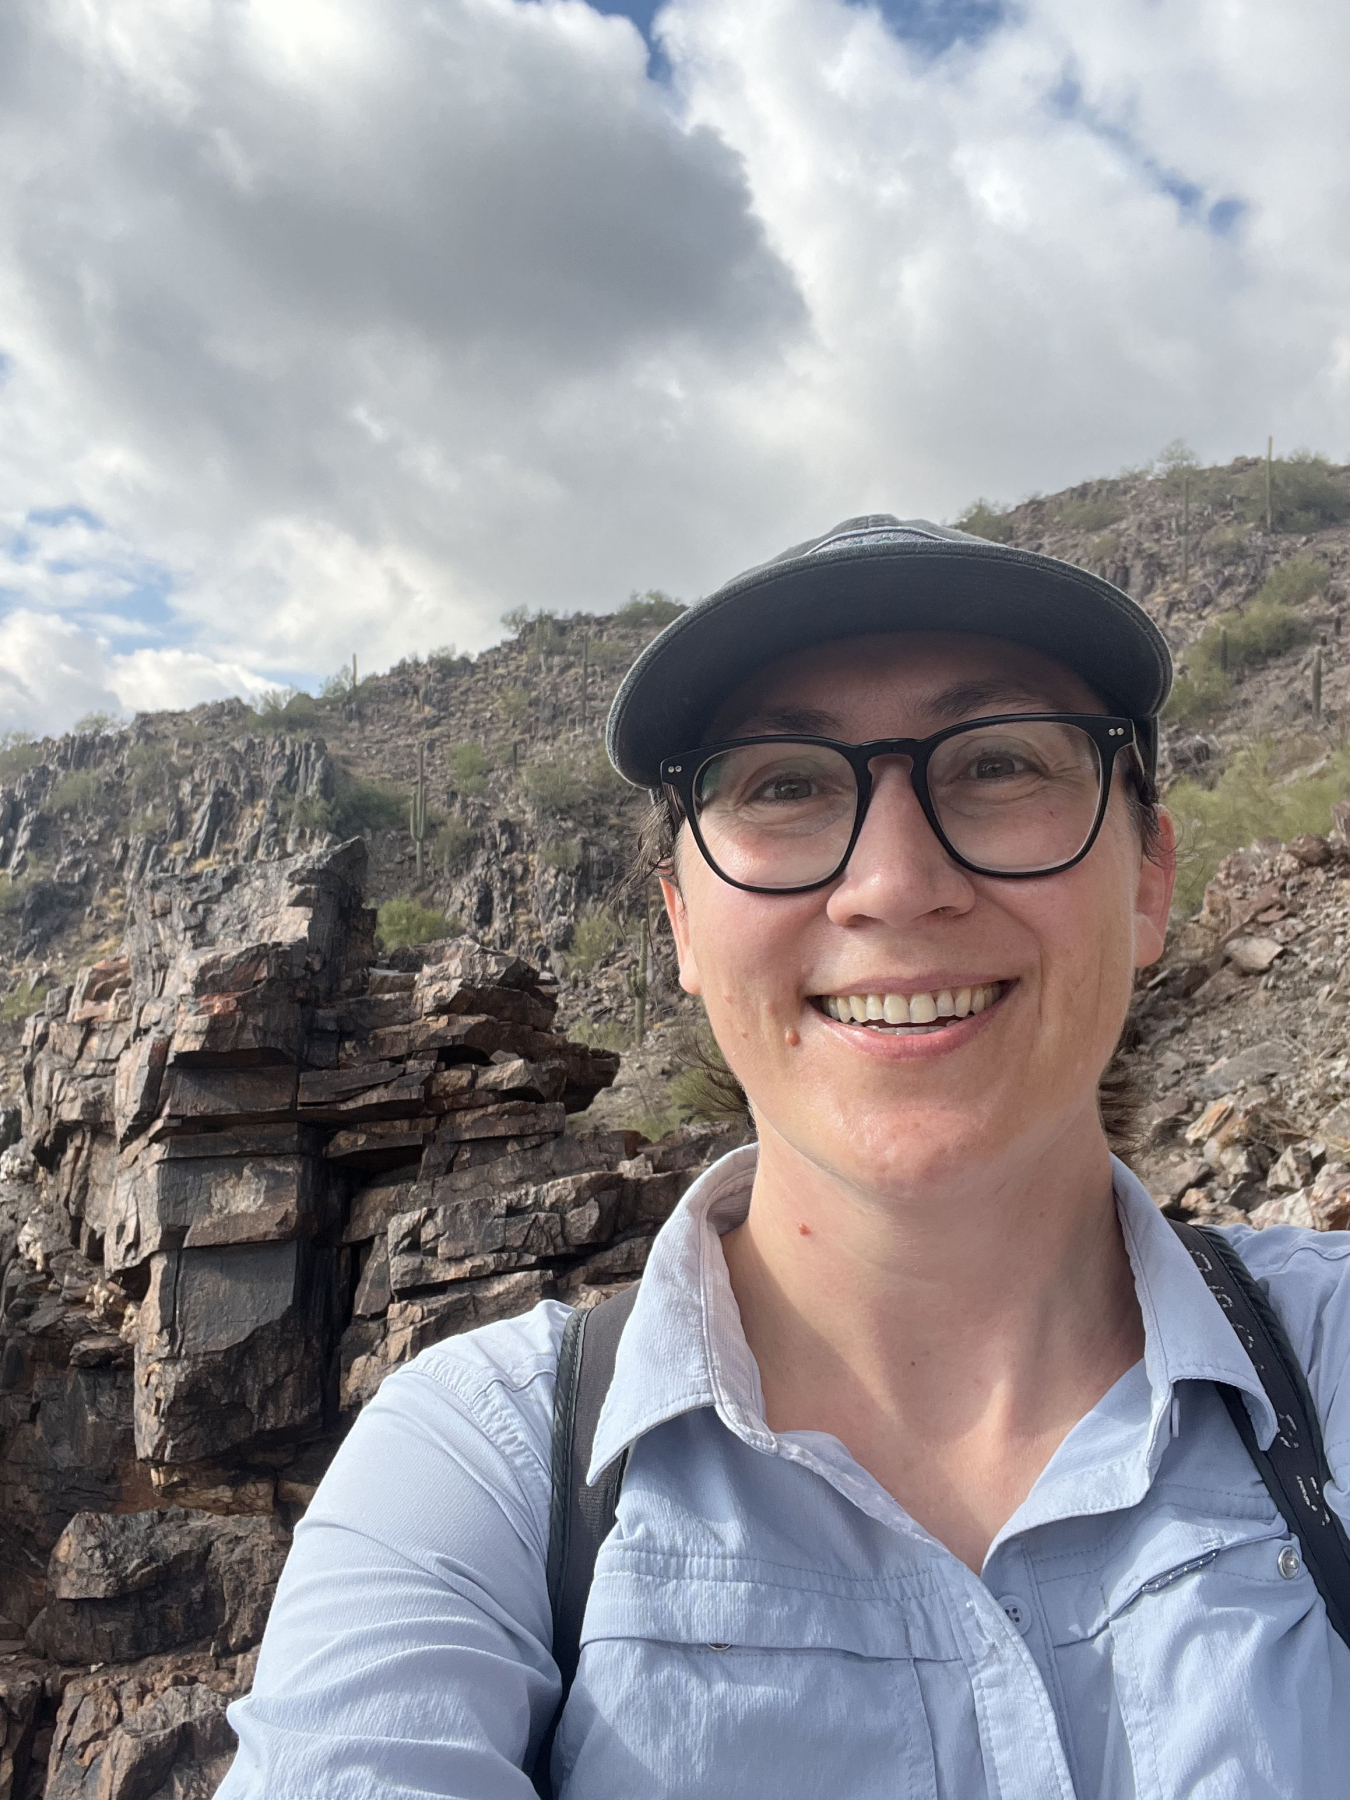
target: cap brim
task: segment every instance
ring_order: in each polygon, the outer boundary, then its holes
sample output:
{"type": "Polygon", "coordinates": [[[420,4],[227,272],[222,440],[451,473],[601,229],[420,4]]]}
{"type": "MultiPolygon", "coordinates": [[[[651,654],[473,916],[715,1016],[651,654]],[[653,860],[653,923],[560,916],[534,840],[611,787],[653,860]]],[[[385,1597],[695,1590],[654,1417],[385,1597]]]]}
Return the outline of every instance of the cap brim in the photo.
{"type": "Polygon", "coordinates": [[[658,787],[662,758],[694,746],[722,700],[767,662],[817,643],[877,633],[924,630],[985,635],[1010,640],[1042,652],[1086,679],[1107,704],[1136,720],[1153,719],[1171,687],[1171,660],[1164,638],[1142,609],[1109,582],[1055,559],[954,534],[938,539],[884,542],[771,563],[750,571],[680,616],[640,654],[617,693],[610,715],[606,744],[616,769],[635,785],[658,787]]]}

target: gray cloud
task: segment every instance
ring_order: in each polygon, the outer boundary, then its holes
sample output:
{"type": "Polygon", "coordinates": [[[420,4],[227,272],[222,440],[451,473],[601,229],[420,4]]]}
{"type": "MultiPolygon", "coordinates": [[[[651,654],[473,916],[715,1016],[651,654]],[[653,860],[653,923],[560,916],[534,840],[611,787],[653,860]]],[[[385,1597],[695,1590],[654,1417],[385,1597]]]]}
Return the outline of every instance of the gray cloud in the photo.
{"type": "Polygon", "coordinates": [[[1135,461],[1179,434],[1215,457],[1278,440],[1350,446],[1350,340],[1342,323],[1350,232],[1328,126],[1350,98],[1348,27],[1330,1],[1279,20],[1204,0],[1160,35],[1152,1],[852,5],[840,0],[673,0],[658,17],[671,84],[647,79],[647,47],[631,25],[572,0],[438,0],[413,10],[366,0],[289,0],[284,7],[167,0],[21,0],[0,11],[0,609],[11,611],[5,651],[29,661],[0,686],[0,721],[69,714],[74,692],[193,699],[266,677],[325,672],[356,649],[367,667],[450,638],[471,649],[491,640],[510,605],[610,606],[651,583],[689,594],[847,512],[882,505],[943,515],[982,490],[1011,497],[1135,461]],[[47,679],[36,644],[57,645],[68,679],[47,679]]]}

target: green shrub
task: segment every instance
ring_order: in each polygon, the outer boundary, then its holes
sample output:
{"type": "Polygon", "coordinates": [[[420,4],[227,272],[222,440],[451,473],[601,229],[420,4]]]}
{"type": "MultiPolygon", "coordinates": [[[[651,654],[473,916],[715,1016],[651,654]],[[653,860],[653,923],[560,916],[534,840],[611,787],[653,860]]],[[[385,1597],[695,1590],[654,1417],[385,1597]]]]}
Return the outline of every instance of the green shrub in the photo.
{"type": "Polygon", "coordinates": [[[541,812],[560,818],[574,815],[587,807],[621,800],[630,792],[628,785],[614,771],[601,747],[597,746],[582,756],[530,763],[523,769],[521,779],[526,792],[541,812]]]}
{"type": "Polygon", "coordinates": [[[1079,532],[1098,533],[1117,523],[1124,515],[1126,508],[1123,500],[1117,495],[1109,493],[1098,493],[1079,497],[1067,496],[1055,504],[1054,518],[1065,529],[1079,532]]]}
{"type": "Polygon", "coordinates": [[[1155,460],[1152,469],[1154,477],[1179,492],[1183,476],[1193,478],[1200,468],[1198,458],[1184,441],[1179,438],[1166,445],[1155,460]]]}
{"type": "Polygon", "coordinates": [[[440,825],[433,838],[433,860],[449,874],[459,873],[468,866],[479,840],[476,832],[461,818],[453,816],[440,825]]]}
{"type": "Polygon", "coordinates": [[[486,791],[487,781],[492,765],[481,743],[469,742],[456,747],[449,753],[448,762],[452,788],[463,797],[474,797],[482,795],[486,791]]]}
{"type": "Polygon", "coordinates": [[[311,792],[291,802],[288,822],[293,828],[317,834],[336,833],[338,826],[339,808],[334,800],[326,799],[318,792],[311,792]]]}
{"type": "Polygon", "coordinates": [[[955,521],[956,529],[999,543],[1009,543],[1013,540],[1014,530],[1009,507],[988,501],[982,497],[970,505],[955,521]]]}
{"type": "Polygon", "coordinates": [[[127,754],[128,788],[132,804],[138,806],[167,795],[178,779],[178,768],[169,750],[161,744],[145,743],[133,747],[127,754]]]}
{"type": "Polygon", "coordinates": [[[528,723],[534,713],[534,700],[527,690],[514,686],[502,690],[497,696],[498,710],[508,725],[518,730],[528,723]]]}
{"type": "Polygon", "coordinates": [[[592,910],[582,915],[574,927],[571,946],[565,960],[569,972],[588,972],[619,943],[621,934],[618,924],[610,913],[600,910],[592,910]]]}
{"type": "Polygon", "coordinates": [[[580,843],[573,839],[566,839],[545,844],[539,852],[539,860],[546,866],[565,871],[573,871],[580,865],[582,854],[580,843]]]}
{"type": "Polygon", "coordinates": [[[15,916],[21,911],[25,896],[30,883],[28,878],[10,878],[0,879],[0,916],[15,916]]]}
{"type": "Polygon", "coordinates": [[[105,735],[121,730],[126,722],[117,714],[95,710],[78,718],[71,730],[76,734],[88,734],[105,735]]]}
{"type": "Polygon", "coordinates": [[[1205,554],[1222,564],[1234,563],[1243,560],[1251,541],[1252,527],[1251,523],[1231,523],[1221,525],[1206,533],[1203,539],[1203,549],[1205,554]]]}
{"type": "Polygon", "coordinates": [[[104,782],[95,770],[73,770],[66,773],[56,784],[47,799],[46,809],[54,814],[68,812],[87,817],[101,808],[104,800],[104,782]]]}
{"type": "Polygon", "coordinates": [[[1093,539],[1088,546],[1087,553],[1088,561],[1100,567],[1114,565],[1121,552],[1121,544],[1119,538],[1109,533],[1105,533],[1093,539]]]}
{"type": "Polygon", "coordinates": [[[592,638],[589,647],[589,661],[592,667],[609,674],[620,668],[626,668],[633,659],[633,651],[620,643],[603,638],[592,638]]]}
{"type": "Polygon", "coordinates": [[[10,731],[0,734],[0,784],[11,783],[39,760],[40,750],[38,743],[20,732],[10,731]]]}
{"type": "MultiPolygon", "coordinates": [[[[1280,531],[1309,532],[1345,522],[1350,516],[1350,489],[1343,475],[1335,471],[1325,458],[1303,449],[1286,458],[1275,458],[1271,470],[1271,516],[1273,528],[1280,531]]],[[[1256,463],[1245,472],[1242,487],[1246,517],[1257,523],[1264,523],[1266,512],[1266,472],[1264,463],[1256,463]]]]}
{"type": "Polygon", "coordinates": [[[522,783],[528,795],[541,810],[549,814],[564,815],[573,811],[582,804],[586,796],[586,787],[579,770],[571,761],[560,759],[527,764],[522,773],[522,783]]]}
{"type": "Polygon", "coordinates": [[[622,1024],[612,1021],[597,1022],[584,1015],[568,1028],[568,1036],[572,1041],[581,1043],[593,1048],[619,1053],[630,1047],[632,1040],[630,1030],[622,1024]]]}
{"type": "Polygon", "coordinates": [[[1297,605],[1310,599],[1326,589],[1331,573],[1325,564],[1311,558],[1295,558],[1279,565],[1269,574],[1255,597],[1254,603],[1269,602],[1284,605],[1297,605]]]}
{"type": "Polygon", "coordinates": [[[404,896],[387,900],[377,910],[377,940],[384,951],[416,945],[459,934],[462,927],[458,920],[449,920],[439,911],[424,906],[414,898],[404,896]]]}
{"type": "Polygon", "coordinates": [[[1230,674],[1242,668],[1254,666],[1307,640],[1311,633],[1309,622],[1287,604],[1258,595],[1246,607],[1212,622],[1185,654],[1188,668],[1219,670],[1224,667],[1226,638],[1226,667],[1230,674]]]}
{"type": "Polygon", "coordinates": [[[48,990],[48,984],[43,980],[31,986],[21,981],[15,990],[0,1003],[0,1019],[11,1022],[26,1018],[40,1007],[48,990]]]}
{"type": "Polygon", "coordinates": [[[362,833],[400,828],[407,820],[407,803],[404,794],[391,784],[376,780],[368,780],[355,776],[342,763],[334,763],[333,825],[328,826],[344,839],[362,833]]]}
{"type": "Polygon", "coordinates": [[[1238,751],[1214,786],[1208,789],[1188,778],[1174,783],[1165,801],[1178,826],[1178,878],[1175,906],[1183,915],[1196,910],[1205,887],[1226,854],[1262,838],[1286,839],[1310,832],[1324,835],[1329,829],[1332,804],[1350,792],[1350,747],[1336,752],[1327,767],[1318,774],[1282,781],[1273,766],[1275,748],[1268,739],[1238,751]]]}
{"type": "Polygon", "coordinates": [[[327,701],[344,701],[351,697],[356,690],[352,678],[352,670],[350,665],[344,665],[332,674],[324,678],[320,685],[320,698],[327,701]]]}
{"type": "Polygon", "coordinates": [[[558,622],[557,616],[552,610],[542,609],[532,613],[527,607],[517,607],[502,615],[502,622],[522,644],[532,651],[541,654],[557,653],[565,641],[565,635],[558,622]]]}
{"type": "Polygon", "coordinates": [[[1230,694],[1229,676],[1217,668],[1203,668],[1195,673],[1183,666],[1177,673],[1162,716],[1167,723],[1198,725],[1211,722],[1220,716],[1226,708],[1230,694]]]}
{"type": "Polygon", "coordinates": [[[321,708],[312,696],[294,688],[288,687],[264,692],[253,710],[263,728],[275,732],[301,731],[318,726],[322,720],[321,708]]]}
{"type": "Polygon", "coordinates": [[[634,594],[627,603],[613,614],[614,621],[623,627],[649,629],[655,632],[662,629],[685,611],[684,605],[658,590],[651,590],[641,596],[634,594]]]}
{"type": "Polygon", "coordinates": [[[1308,620],[1290,604],[1290,598],[1305,599],[1326,583],[1327,572],[1322,565],[1306,562],[1286,564],[1272,573],[1249,605],[1213,620],[1186,651],[1163,717],[1174,723],[1199,723],[1214,719],[1224,710],[1232,677],[1242,669],[1255,666],[1308,640],[1312,629],[1308,620]]]}

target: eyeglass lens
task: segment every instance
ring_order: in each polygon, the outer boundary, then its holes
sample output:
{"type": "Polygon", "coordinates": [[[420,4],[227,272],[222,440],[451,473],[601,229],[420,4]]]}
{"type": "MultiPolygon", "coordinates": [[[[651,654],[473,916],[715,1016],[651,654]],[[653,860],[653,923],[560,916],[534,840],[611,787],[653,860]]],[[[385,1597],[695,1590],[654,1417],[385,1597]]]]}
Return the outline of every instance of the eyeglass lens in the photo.
{"type": "MultiPolygon", "coordinates": [[[[1026,874],[1072,862],[1091,836],[1101,796],[1101,761],[1094,741],[1081,727],[1061,722],[1019,720],[954,734],[934,747],[926,778],[933,809],[950,848],[965,861],[988,873],[1026,874]]],[[[755,888],[803,888],[831,877],[847,853],[857,811],[857,786],[853,767],[840,752],[824,745],[785,738],[723,751],[704,764],[694,781],[695,813],[710,862],[725,877],[755,888]]]]}

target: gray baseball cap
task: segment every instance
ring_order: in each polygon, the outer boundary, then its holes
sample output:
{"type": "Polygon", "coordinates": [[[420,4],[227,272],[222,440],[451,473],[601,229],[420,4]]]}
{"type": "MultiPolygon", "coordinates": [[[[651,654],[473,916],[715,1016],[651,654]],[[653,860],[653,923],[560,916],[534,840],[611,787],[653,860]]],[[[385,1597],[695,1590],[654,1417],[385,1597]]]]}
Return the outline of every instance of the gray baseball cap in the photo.
{"type": "Polygon", "coordinates": [[[922,520],[875,514],[853,518],[733,578],[716,592],[690,606],[642,651],[613,701],[607,728],[607,750],[616,770],[636,786],[658,787],[662,758],[693,748],[722,700],[765,663],[809,645],[852,636],[910,630],[962,632],[1006,639],[1033,647],[1080,674],[1109,705],[1134,720],[1150,776],[1156,763],[1157,717],[1169,693],[1173,666],[1166,642],[1146,611],[1113,584],[1075,565],[922,520]]]}

